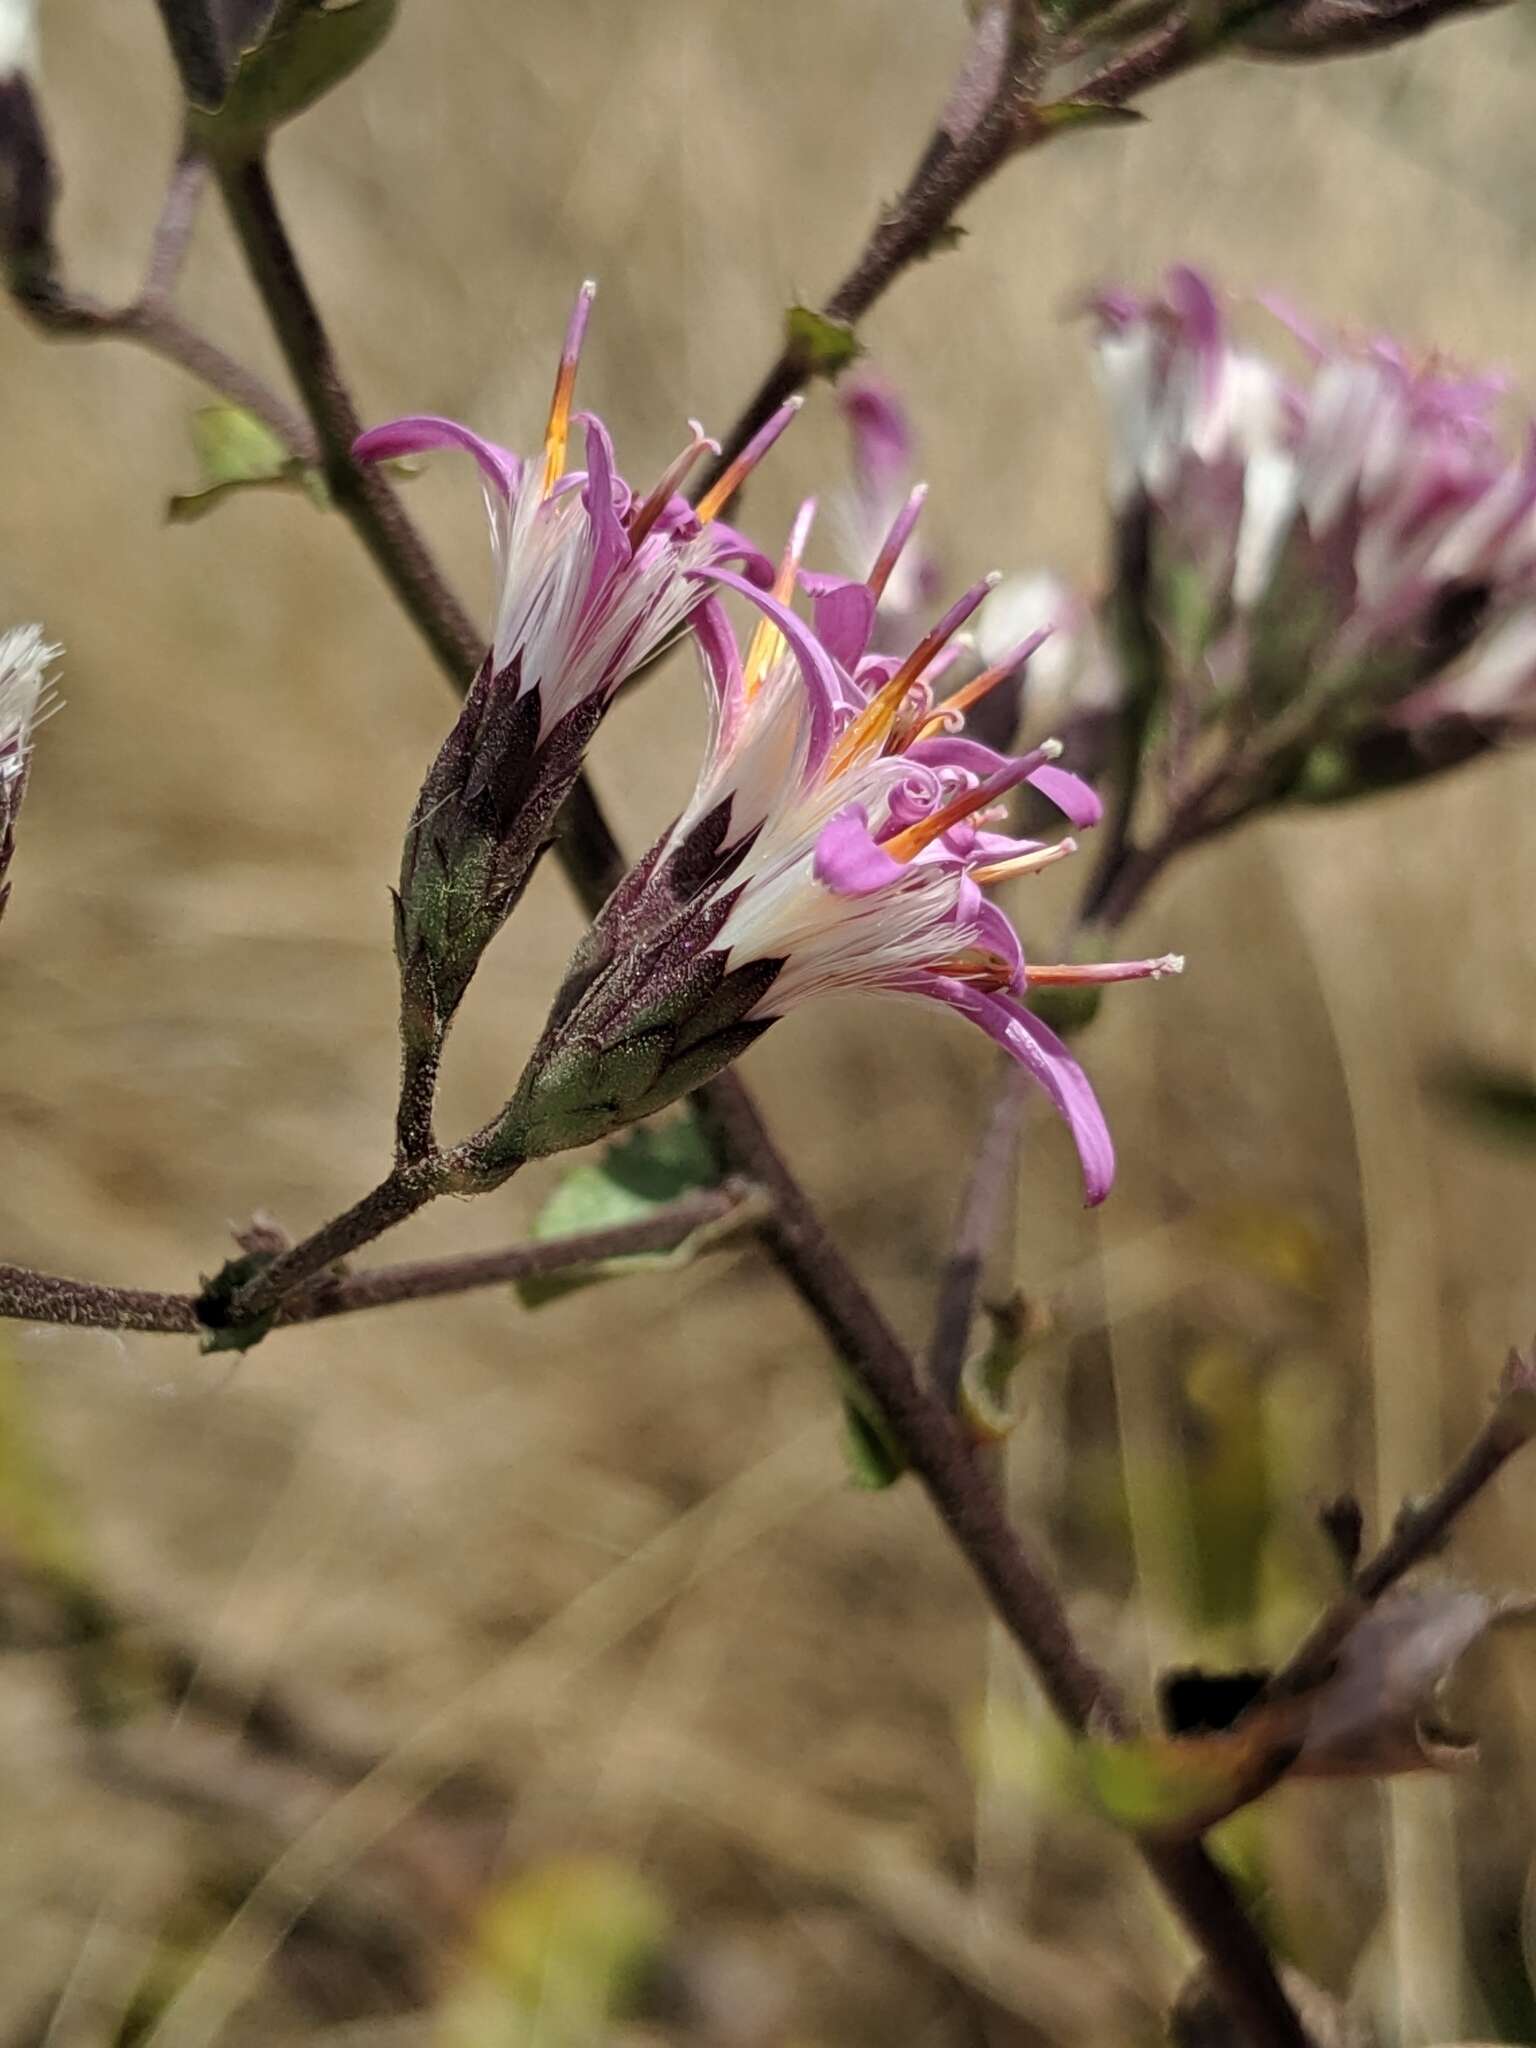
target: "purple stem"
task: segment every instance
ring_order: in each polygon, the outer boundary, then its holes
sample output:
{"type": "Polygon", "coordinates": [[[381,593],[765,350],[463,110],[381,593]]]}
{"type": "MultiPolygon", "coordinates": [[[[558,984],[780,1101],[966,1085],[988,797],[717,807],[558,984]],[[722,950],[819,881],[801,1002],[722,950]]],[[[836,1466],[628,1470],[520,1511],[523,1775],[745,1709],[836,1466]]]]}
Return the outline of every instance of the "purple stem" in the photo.
{"type": "MultiPolygon", "coordinates": [[[[674,1250],[699,1230],[723,1223],[745,1205],[750,1191],[741,1181],[728,1181],[719,1187],[692,1192],[632,1223],[437,1260],[409,1262],[321,1280],[284,1300],[276,1321],[281,1328],[396,1304],[503,1286],[522,1278],[547,1277],[620,1258],[674,1250]]],[[[0,1263],[0,1317],[29,1323],[167,1334],[204,1334],[194,1295],[108,1287],[0,1263]]]]}

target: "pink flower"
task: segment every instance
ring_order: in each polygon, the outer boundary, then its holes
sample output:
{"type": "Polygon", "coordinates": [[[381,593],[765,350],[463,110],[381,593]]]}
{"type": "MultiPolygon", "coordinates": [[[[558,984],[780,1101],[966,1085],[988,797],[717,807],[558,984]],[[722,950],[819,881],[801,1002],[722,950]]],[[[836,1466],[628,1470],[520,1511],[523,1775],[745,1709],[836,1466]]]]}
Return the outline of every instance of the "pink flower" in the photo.
{"type": "Polygon", "coordinates": [[[1319,334],[1292,313],[1273,307],[1301,345],[1301,366],[1287,369],[1232,339],[1225,305],[1196,272],[1174,270],[1157,299],[1107,292],[1097,299],[1099,375],[1111,422],[1110,497],[1119,521],[1122,597],[1152,630],[1185,724],[1240,706],[1251,729],[1262,722],[1289,748],[1296,773],[1316,744],[1356,748],[1368,733],[1426,734],[1426,760],[1442,751],[1431,729],[1454,720],[1493,738],[1536,726],[1536,436],[1514,451],[1501,440],[1494,413],[1505,387],[1499,376],[1467,373],[1435,355],[1417,359],[1391,339],[1319,334]]]}
{"type": "Polygon", "coordinates": [[[1022,840],[1000,829],[1002,799],[1028,782],[1082,828],[1098,821],[1099,803],[1083,782],[1054,765],[1054,742],[1012,758],[964,736],[964,713],[1030,656],[1035,639],[943,700],[933,687],[958,652],[953,637],[986,596],[994,578],[971,588],[903,660],[868,653],[877,595],[869,586],[802,572],[811,507],[798,520],[772,595],[723,568],[700,571],[700,580],[737,591],[762,614],[745,659],[731,634],[700,633],[718,716],[692,802],[602,913],[513,1109],[524,1153],[557,1148],[657,1108],[723,1065],[784,1013],[828,993],[856,990],[942,1004],[984,1029],[1037,1079],[1066,1119],[1079,1148],[1088,1200],[1101,1200],[1113,1179],[1113,1149],[1100,1108],[1076,1059],[1027,1006],[1032,986],[1154,977],[1182,966],[1175,957],[1094,967],[1028,966],[1016,931],[986,890],[1070,855],[1075,842],[1022,840]],[[791,608],[797,586],[814,595],[810,624],[791,608]]]}
{"type": "Polygon", "coordinates": [[[479,466],[490,521],[498,584],[490,649],[418,798],[406,837],[398,902],[397,947],[404,981],[408,1039],[439,1042],[483,951],[517,902],[581,768],[585,748],[619,687],[718,602],[700,576],[734,560],[767,581],[772,571],[740,537],[712,516],[792,417],[797,400],[779,410],[695,510],[678,492],[691,466],[712,444],[695,422],[687,444],[647,494],[633,492],[616,471],[609,434],[594,414],[571,412],[578,360],[594,290],[588,283],[578,297],[560,360],[542,453],[526,459],[447,419],[419,415],[372,430],[355,444],[360,459],[381,460],[443,448],[463,449],[479,466]],[[566,466],[571,424],[583,430],[585,468],[566,466]]]}
{"type": "Polygon", "coordinates": [[[528,460],[455,422],[432,415],[411,416],[362,434],[353,450],[361,460],[376,461],[450,447],[470,453],[481,471],[499,587],[487,666],[500,693],[538,699],[537,739],[544,740],[572,713],[609,701],[625,679],[675,638],[706,597],[691,572],[732,558],[757,561],[751,548],[711,518],[793,416],[794,400],[776,413],[737,463],[695,510],[678,492],[689,471],[706,450],[719,451],[695,421],[684,449],[645,496],[634,493],[617,473],[609,432],[593,413],[571,413],[578,361],[595,288],[590,282],[580,292],[562,351],[542,454],[528,460]],[[586,467],[566,467],[571,424],[583,429],[586,467]]]}

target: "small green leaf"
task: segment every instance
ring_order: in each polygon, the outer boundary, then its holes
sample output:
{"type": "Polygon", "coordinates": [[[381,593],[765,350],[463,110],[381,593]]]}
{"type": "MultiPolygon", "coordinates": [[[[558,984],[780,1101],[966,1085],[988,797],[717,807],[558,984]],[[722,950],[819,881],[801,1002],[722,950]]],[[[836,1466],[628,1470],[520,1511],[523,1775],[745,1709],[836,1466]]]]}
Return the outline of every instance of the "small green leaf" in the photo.
{"type": "Polygon", "coordinates": [[[924,259],[958,249],[967,236],[968,231],[962,224],[951,221],[943,224],[935,230],[929,238],[921,254],[924,259]]]}
{"type": "Polygon", "coordinates": [[[1087,1793],[1105,1816],[1130,1833],[1176,1838],[1198,1834],[1256,1796],[1274,1780],[1294,1752],[1288,1749],[1277,1755],[1261,1741],[1224,1733],[1180,1739],[1148,1737],[1115,1742],[1086,1739],[1078,1744],[1077,1759],[1087,1793]]]}
{"type": "Polygon", "coordinates": [[[299,489],[322,509],[329,500],[320,474],[290,454],[282,441],[265,423],[243,408],[226,403],[200,408],[191,421],[191,439],[203,482],[197,491],[175,495],[168,501],[167,516],[173,523],[184,523],[205,515],[232,492],[253,488],[299,489]]]}
{"type": "Polygon", "coordinates": [[[1335,741],[1323,740],[1309,750],[1298,772],[1294,793],[1299,802],[1320,805],[1343,801],[1362,793],[1362,785],[1347,750],[1335,741]]]}
{"type": "Polygon", "coordinates": [[[1039,1324],[1026,1297],[1017,1292],[1003,1303],[985,1305],[991,1333],[983,1346],[964,1362],[960,1386],[960,1410],[973,1435],[982,1442],[998,1442],[1009,1434],[1021,1418],[1021,1404],[1013,1381],[1032,1338],[1039,1334],[1039,1324]]]}
{"type": "Polygon", "coordinates": [[[1037,109],[1034,117],[1039,126],[1049,133],[1073,129],[1121,127],[1142,123],[1146,117],[1133,108],[1088,100],[1068,99],[1047,104],[1037,109]]]}
{"type": "Polygon", "coordinates": [[[246,409],[228,403],[202,407],[192,416],[191,435],[194,451],[204,476],[211,483],[238,482],[274,477],[282,473],[289,460],[287,448],[271,428],[246,409]]]}
{"type": "Polygon", "coordinates": [[[851,326],[831,319],[804,305],[794,305],[787,310],[785,321],[786,343],[807,374],[833,380],[865,352],[851,326]]]}
{"type": "MultiPolygon", "coordinates": [[[[533,1234],[540,1242],[641,1221],[685,1194],[719,1185],[720,1166],[698,1120],[687,1114],[660,1124],[636,1127],[607,1146],[599,1159],[577,1166],[563,1178],[534,1221],[533,1234]]],[[[685,1265],[708,1244],[741,1225],[741,1216],[734,1213],[721,1223],[702,1226],[671,1251],[626,1255],[555,1274],[522,1278],[514,1284],[524,1306],[531,1309],[618,1274],[685,1265]]]]}
{"type": "Polygon", "coordinates": [[[269,1333],[278,1316],[278,1304],[253,1319],[237,1323],[230,1317],[230,1306],[239,1290],[271,1264],[275,1253],[259,1250],[225,1262],[217,1274],[206,1283],[195,1307],[206,1332],[200,1341],[200,1353],[208,1355],[230,1351],[243,1352],[254,1347],[269,1333]]]}
{"type": "Polygon", "coordinates": [[[1536,1146],[1536,1082],[1530,1076],[1470,1059],[1448,1062],[1431,1081],[1432,1091],[1441,1103],[1488,1137],[1522,1149],[1536,1146]]]}
{"type": "Polygon", "coordinates": [[[844,1397],[844,1449],[851,1480],[856,1488],[866,1491],[883,1491],[896,1483],[907,1469],[904,1457],[881,1423],[876,1420],[868,1409],[850,1397],[844,1397]]]}
{"type": "Polygon", "coordinates": [[[398,0],[279,0],[274,13],[239,56],[224,102],[216,108],[193,108],[191,117],[199,139],[215,150],[240,152],[317,101],[371,55],[388,33],[398,9],[398,0]]]}

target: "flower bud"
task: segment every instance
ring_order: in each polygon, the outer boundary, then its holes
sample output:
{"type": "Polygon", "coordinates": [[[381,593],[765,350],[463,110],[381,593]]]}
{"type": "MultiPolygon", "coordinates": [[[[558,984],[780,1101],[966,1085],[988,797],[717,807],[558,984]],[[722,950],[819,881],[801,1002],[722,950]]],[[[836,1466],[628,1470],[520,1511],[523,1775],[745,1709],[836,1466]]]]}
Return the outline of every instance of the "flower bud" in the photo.
{"type": "Polygon", "coordinates": [[[1233,38],[1235,45],[1253,55],[1287,59],[1320,59],[1375,50],[1419,34],[1461,13],[1508,4],[1508,0],[1286,0],[1258,10],[1233,38]]]}

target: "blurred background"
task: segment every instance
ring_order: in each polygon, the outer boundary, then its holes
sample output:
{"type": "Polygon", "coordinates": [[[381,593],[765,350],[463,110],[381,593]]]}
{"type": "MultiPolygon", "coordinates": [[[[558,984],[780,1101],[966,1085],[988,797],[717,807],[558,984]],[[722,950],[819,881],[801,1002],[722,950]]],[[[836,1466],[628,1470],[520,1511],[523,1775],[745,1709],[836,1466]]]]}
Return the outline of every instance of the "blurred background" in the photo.
{"type": "MultiPolygon", "coordinates": [[[[524,1310],[508,1292],[297,1330],[232,1364],[179,1341],[8,1328],[0,1342],[0,2043],[685,2042],[723,2047],[1153,2041],[1189,1958],[1129,1852],[1075,1802],[1032,1698],[915,1488],[853,1489],[822,1340],[748,1250],[524,1310]],[[70,1589],[73,1647],[37,1586],[70,1589]]],[[[1536,1327],[1530,1228],[1536,1157],[1447,1113],[1431,1082],[1448,1058],[1536,1071],[1535,759],[1515,755],[1396,798],[1252,829],[1178,867],[1137,919],[1135,950],[1187,952],[1183,981],[1120,992],[1083,1044],[1123,1159],[1110,1205],[1086,1218],[1065,1133],[1043,1113],[1028,1131],[1011,1277],[1055,1315],[1009,1455],[1018,1510],[1049,1537],[1088,1641],[1141,1698],[1164,1664],[1282,1652],[1331,1585],[1315,1510],[1341,1488],[1395,1504],[1476,1429],[1505,1349],[1536,1327]]],[[[452,714],[447,692],[341,521],[277,493],[168,528],[166,497],[193,485],[193,382],[124,345],[56,346],[0,316],[0,620],[41,619],[66,648],[65,709],[41,743],[0,957],[0,1253],[102,1280],[185,1287],[257,1208],[301,1232],[372,1184],[387,1158],[396,1052],[387,890],[415,787],[452,714]]],[[[581,378],[633,477],[653,474],[691,413],[723,429],[774,351],[785,304],[826,294],[914,158],[967,35],[958,4],[417,0],[376,59],[276,145],[276,183],[367,419],[443,410],[515,445],[537,438],[570,294],[585,274],[602,281],[581,378]]],[[[1535,399],[1533,24],[1516,6],[1380,57],[1301,71],[1226,64],[1154,95],[1144,127],[1078,136],[1005,172],[965,211],[963,244],[900,281],[863,336],[910,402],[931,489],[928,536],[956,584],[992,566],[1100,575],[1104,441],[1072,298],[1106,277],[1148,285],[1172,259],[1510,372],[1535,399]]],[[[1483,1764],[1456,1779],[1282,1789],[1223,1832],[1284,1954],[1400,2041],[1536,2040],[1524,1918],[1536,1785],[1536,1662],[1516,1639],[1465,1674],[1483,1764]]],[[[991,1070],[982,1043],[908,1011],[866,1004],[786,1022],[746,1062],[788,1150],[901,1328],[920,1342],[991,1070]]],[[[72,279],[113,298],[134,290],[174,139],[173,81],[150,6],[44,6],[45,102],[65,180],[60,239],[72,279]]],[[[453,1042],[447,1124],[479,1119],[515,1078],[580,925],[553,864],[488,962],[453,1042]]],[[[596,746],[595,779],[629,846],[644,844],[691,782],[700,727],[698,686],[680,661],[617,709],[596,746]]],[[[1448,1569],[1499,1589],[1531,1585],[1531,1471],[1517,1466],[1463,1524],[1448,1569]]],[[[751,493],[756,532],[847,473],[844,429],[824,388],[751,493]]],[[[277,375],[262,318],[210,203],[186,283],[190,314],[277,375]]],[[[409,486],[411,503],[475,605],[488,594],[482,518],[468,468],[442,459],[409,486]]],[[[558,1169],[410,1224],[395,1257],[523,1236],[558,1169]]]]}

